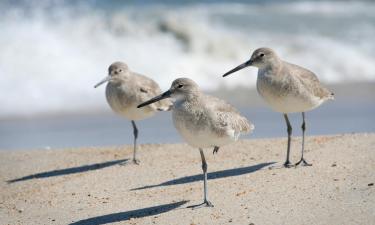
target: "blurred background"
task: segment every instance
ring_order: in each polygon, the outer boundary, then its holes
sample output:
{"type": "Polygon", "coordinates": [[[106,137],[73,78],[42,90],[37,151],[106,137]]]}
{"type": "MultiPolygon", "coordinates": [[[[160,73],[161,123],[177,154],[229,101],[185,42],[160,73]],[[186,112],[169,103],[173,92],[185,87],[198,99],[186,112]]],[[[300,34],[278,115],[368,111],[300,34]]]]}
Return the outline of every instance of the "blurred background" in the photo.
{"type": "MultiPolygon", "coordinates": [[[[286,128],[282,116],[267,107],[255,90],[256,68],[249,68],[226,78],[220,77],[224,72],[247,60],[256,48],[266,46],[275,49],[283,59],[301,65],[315,72],[323,83],[334,92],[336,99],[307,114],[308,134],[316,135],[355,132],[375,132],[375,1],[282,1],[278,0],[230,1],[213,0],[193,1],[152,0],[122,1],[109,0],[67,1],[0,1],[0,150],[7,150],[119,145],[132,143],[132,130],[130,122],[112,113],[105,99],[104,86],[97,89],[92,87],[107,75],[107,68],[113,61],[125,61],[131,69],[157,80],[163,90],[167,89],[176,77],[189,77],[196,81],[204,91],[225,99],[240,109],[256,126],[254,133],[245,138],[286,137],[286,128]]],[[[139,143],[164,143],[183,142],[172,125],[170,112],[166,112],[138,123],[140,134],[139,143]]],[[[291,116],[295,135],[300,135],[301,114],[291,116]]]]}

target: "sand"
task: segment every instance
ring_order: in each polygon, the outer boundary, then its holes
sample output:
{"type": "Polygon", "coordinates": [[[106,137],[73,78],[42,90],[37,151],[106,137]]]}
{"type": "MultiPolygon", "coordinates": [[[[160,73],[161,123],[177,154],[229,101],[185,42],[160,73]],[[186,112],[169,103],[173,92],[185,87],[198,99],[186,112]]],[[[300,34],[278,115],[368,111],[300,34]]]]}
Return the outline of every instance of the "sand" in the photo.
{"type": "MultiPolygon", "coordinates": [[[[342,135],[307,137],[306,158],[314,166],[285,169],[281,167],[285,157],[286,139],[258,139],[242,140],[232,145],[221,148],[218,154],[212,156],[212,150],[206,150],[209,174],[209,197],[215,207],[192,210],[186,206],[200,203],[202,199],[201,165],[199,151],[184,144],[157,144],[141,145],[139,154],[141,161],[140,166],[125,163],[132,153],[131,146],[104,148],[82,148],[58,150],[14,151],[0,151],[0,224],[105,224],[109,223],[126,224],[253,224],[257,225],[272,224],[375,224],[375,134],[346,134],[342,135]]],[[[300,138],[294,138],[292,148],[293,163],[297,161],[300,153],[300,138]]]]}

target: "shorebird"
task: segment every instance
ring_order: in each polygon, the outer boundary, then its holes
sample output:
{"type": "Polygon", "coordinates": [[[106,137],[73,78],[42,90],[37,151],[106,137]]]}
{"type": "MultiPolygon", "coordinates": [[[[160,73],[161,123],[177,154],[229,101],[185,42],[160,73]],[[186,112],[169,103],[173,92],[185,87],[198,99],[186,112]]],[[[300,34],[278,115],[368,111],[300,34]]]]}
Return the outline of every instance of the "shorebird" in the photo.
{"type": "Polygon", "coordinates": [[[302,112],[302,145],[301,158],[294,166],[301,164],[305,166],[312,166],[304,158],[304,142],[306,126],[305,121],[305,112],[313,109],[330,99],[334,99],[334,94],[322,85],[314,73],[302,67],[281,60],[275,52],[269,48],[260,48],[254,51],[250,59],[244,63],[236,67],[223,75],[223,77],[249,66],[253,66],[258,68],[257,83],[257,91],[271,107],[275,111],[282,113],[287,125],[288,140],[286,160],[283,166],[288,167],[292,166],[289,159],[292,129],[287,113],[291,113],[302,112]]]}
{"type": "Polygon", "coordinates": [[[143,107],[166,98],[171,98],[173,103],[172,110],[173,123],[175,127],[186,142],[190,145],[199,149],[202,163],[204,190],[204,203],[190,207],[195,208],[203,206],[213,207],[212,203],[208,200],[207,187],[207,164],[203,150],[203,148],[214,148],[213,153],[218,152],[219,148],[234,141],[238,140],[240,134],[250,133],[255,127],[232,106],[224,101],[215,97],[207,95],[201,92],[198,86],[193,80],[186,78],[177,78],[172,84],[169,90],[160,95],[153,98],[139,105],[139,108],[143,107]]]}
{"type": "Polygon", "coordinates": [[[153,116],[156,111],[166,111],[170,109],[172,103],[170,101],[166,100],[150,105],[141,109],[137,108],[136,106],[152,97],[161,93],[161,90],[156,82],[149,78],[131,71],[125,63],[121,62],[113,62],[108,69],[108,76],[94,86],[96,88],[104,83],[108,82],[106,89],[106,98],[108,103],[114,112],[130,120],[133,128],[134,140],[133,158],[132,162],[139,165],[139,161],[136,156],[137,148],[136,142],[138,137],[138,130],[135,121],[144,119],[153,116]]]}

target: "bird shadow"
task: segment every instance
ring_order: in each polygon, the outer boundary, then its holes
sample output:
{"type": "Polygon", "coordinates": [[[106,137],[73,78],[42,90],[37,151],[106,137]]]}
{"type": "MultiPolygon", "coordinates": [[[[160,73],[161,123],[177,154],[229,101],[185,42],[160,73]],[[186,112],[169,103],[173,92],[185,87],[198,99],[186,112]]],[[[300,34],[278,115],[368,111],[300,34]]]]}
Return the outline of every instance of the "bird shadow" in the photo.
{"type": "MultiPolygon", "coordinates": [[[[238,176],[246,174],[252,173],[265,167],[273,164],[276,162],[269,162],[267,163],[261,163],[256,165],[245,167],[231,169],[218,171],[214,172],[207,173],[208,179],[217,179],[235,176],[238,176]]],[[[168,186],[196,182],[202,180],[202,174],[196,174],[198,175],[187,176],[175,179],[158,184],[145,186],[131,189],[131,191],[140,190],[158,187],[164,186],[168,186]]]]}
{"type": "Polygon", "coordinates": [[[123,159],[119,160],[114,160],[105,162],[86,165],[81,166],[77,167],[72,167],[63,169],[55,170],[44,172],[33,174],[19,178],[14,179],[6,181],[9,184],[17,182],[24,181],[32,179],[46,178],[65,175],[79,173],[95,170],[101,169],[112,166],[114,165],[123,163],[129,160],[130,159],[123,159]]]}
{"type": "Polygon", "coordinates": [[[161,214],[175,209],[187,203],[189,201],[184,200],[184,201],[156,206],[145,208],[139,209],[123,212],[109,214],[90,218],[77,221],[70,224],[71,225],[96,225],[112,223],[117,222],[124,221],[128,220],[132,218],[139,218],[151,216],[161,214]]]}

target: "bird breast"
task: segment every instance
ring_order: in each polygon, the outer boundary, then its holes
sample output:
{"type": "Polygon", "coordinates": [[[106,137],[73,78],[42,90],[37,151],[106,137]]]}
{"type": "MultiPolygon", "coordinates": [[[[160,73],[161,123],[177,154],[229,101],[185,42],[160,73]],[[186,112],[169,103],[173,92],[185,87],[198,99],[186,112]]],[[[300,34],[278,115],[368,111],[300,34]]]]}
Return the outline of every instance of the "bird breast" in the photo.
{"type": "Polygon", "coordinates": [[[196,107],[189,104],[185,102],[176,107],[173,108],[172,116],[174,125],[184,140],[190,145],[194,147],[203,148],[218,146],[221,146],[229,143],[234,140],[234,132],[230,133],[231,134],[220,132],[215,128],[214,120],[215,116],[208,110],[203,107],[196,107]]]}
{"type": "Polygon", "coordinates": [[[136,107],[143,101],[138,98],[137,94],[134,89],[129,88],[124,85],[116,85],[108,83],[106,90],[106,95],[107,101],[113,111],[122,116],[130,120],[139,120],[147,118],[152,116],[156,112],[149,106],[141,108],[136,107]]]}
{"type": "Polygon", "coordinates": [[[300,82],[292,76],[287,75],[281,76],[276,76],[258,73],[257,84],[257,90],[258,92],[270,106],[274,110],[278,112],[285,113],[303,112],[308,111],[320,105],[323,102],[317,97],[312,95],[305,90],[300,82]]]}

